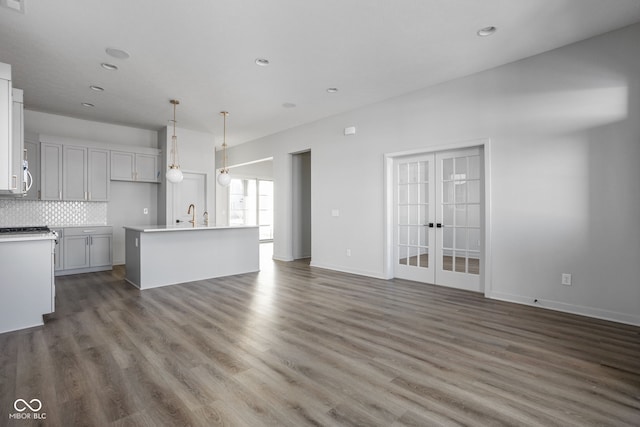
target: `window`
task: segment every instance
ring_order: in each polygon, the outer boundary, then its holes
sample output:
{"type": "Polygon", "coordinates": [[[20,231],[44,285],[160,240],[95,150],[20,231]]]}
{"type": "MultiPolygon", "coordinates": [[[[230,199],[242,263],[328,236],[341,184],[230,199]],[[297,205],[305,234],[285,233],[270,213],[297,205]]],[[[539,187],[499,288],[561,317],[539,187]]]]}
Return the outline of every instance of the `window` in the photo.
{"type": "Polygon", "coordinates": [[[241,179],[235,178],[231,180],[229,195],[229,221],[230,225],[259,225],[259,237],[261,241],[273,240],[273,182],[268,180],[250,179],[241,179]]]}

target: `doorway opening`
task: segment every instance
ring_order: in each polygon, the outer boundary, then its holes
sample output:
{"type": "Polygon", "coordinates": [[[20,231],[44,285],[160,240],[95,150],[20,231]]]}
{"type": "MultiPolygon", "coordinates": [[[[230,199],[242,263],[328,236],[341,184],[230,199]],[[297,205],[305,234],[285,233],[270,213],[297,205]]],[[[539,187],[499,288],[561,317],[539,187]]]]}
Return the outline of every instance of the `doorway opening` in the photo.
{"type": "Polygon", "coordinates": [[[312,254],[311,211],[311,151],[306,151],[292,154],[292,252],[294,260],[311,258],[312,254]]]}
{"type": "Polygon", "coordinates": [[[232,178],[229,188],[229,226],[248,225],[257,225],[259,228],[259,240],[262,242],[273,241],[273,220],[274,216],[273,181],[264,179],[232,178]]]}

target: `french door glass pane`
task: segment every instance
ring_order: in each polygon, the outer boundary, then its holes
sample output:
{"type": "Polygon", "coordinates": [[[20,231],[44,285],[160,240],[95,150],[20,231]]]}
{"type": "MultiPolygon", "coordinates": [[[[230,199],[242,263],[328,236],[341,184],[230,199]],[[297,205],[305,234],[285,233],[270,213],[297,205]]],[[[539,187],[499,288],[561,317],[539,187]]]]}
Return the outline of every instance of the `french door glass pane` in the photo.
{"type": "Polygon", "coordinates": [[[444,159],[442,163],[442,181],[454,180],[453,159],[451,158],[447,158],[449,159],[444,159]]]}
{"type": "Polygon", "coordinates": [[[466,205],[455,205],[455,209],[454,224],[457,227],[462,227],[467,225],[466,214],[467,212],[466,205]]]}
{"type": "Polygon", "coordinates": [[[480,178],[480,156],[469,156],[468,159],[469,164],[468,165],[468,178],[470,179],[479,180],[480,178]]]}
{"type": "Polygon", "coordinates": [[[481,248],[480,241],[480,228],[469,228],[468,231],[468,247],[470,251],[475,251],[479,252],[481,248]]]}
{"type": "Polygon", "coordinates": [[[459,158],[455,158],[455,175],[456,175],[455,179],[466,179],[467,177],[467,157],[457,157],[459,158]]]}
{"type": "Polygon", "coordinates": [[[480,206],[478,205],[473,205],[469,204],[471,205],[467,205],[467,225],[470,227],[480,227],[480,206]]]}
{"type": "MultiPolygon", "coordinates": [[[[422,161],[421,163],[420,161],[419,174],[420,178],[419,178],[421,182],[428,182],[428,162],[422,161]]],[[[427,200],[429,199],[424,199],[427,200]]]]}
{"type": "Polygon", "coordinates": [[[427,225],[429,221],[428,208],[428,204],[424,204],[419,206],[419,219],[418,224],[423,225],[427,225]]]}
{"type": "Polygon", "coordinates": [[[399,246],[399,256],[398,263],[402,265],[407,265],[408,263],[408,248],[405,246],[399,246]]]}
{"type": "Polygon", "coordinates": [[[466,201],[466,193],[467,195],[466,186],[466,182],[462,181],[456,181],[454,182],[455,192],[455,203],[465,203],[466,201]]]}
{"type": "Polygon", "coordinates": [[[414,183],[419,182],[419,175],[420,177],[419,170],[419,163],[410,163],[409,166],[409,183],[414,183]]]}
{"type": "Polygon", "coordinates": [[[480,203],[480,180],[467,180],[467,193],[468,197],[467,202],[470,203],[480,203]]]}
{"type": "Polygon", "coordinates": [[[401,225],[408,225],[409,223],[409,206],[403,205],[405,206],[401,205],[398,208],[398,224],[401,225]]]}
{"type": "Polygon", "coordinates": [[[399,164],[397,171],[397,225],[398,263],[402,265],[417,267],[428,267],[428,227],[425,227],[429,220],[428,207],[429,196],[428,185],[428,162],[424,161],[411,162],[399,164]]]}
{"type": "Polygon", "coordinates": [[[479,253],[480,245],[480,157],[476,155],[443,159],[441,164],[442,170],[442,217],[444,226],[443,233],[443,246],[442,261],[444,270],[468,273],[479,274],[479,263],[477,258],[473,262],[469,261],[468,250],[475,250],[479,253]]]}
{"type": "Polygon", "coordinates": [[[418,198],[420,187],[419,189],[420,185],[418,184],[409,184],[409,190],[408,188],[409,197],[408,202],[411,203],[418,203],[419,201],[419,196],[418,198]]]}

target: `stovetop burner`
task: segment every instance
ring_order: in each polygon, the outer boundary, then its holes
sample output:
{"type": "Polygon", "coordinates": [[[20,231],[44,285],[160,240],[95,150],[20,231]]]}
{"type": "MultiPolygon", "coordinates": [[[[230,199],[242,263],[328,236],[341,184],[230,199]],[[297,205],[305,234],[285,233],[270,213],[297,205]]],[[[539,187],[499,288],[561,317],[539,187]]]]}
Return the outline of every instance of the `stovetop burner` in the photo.
{"type": "Polygon", "coordinates": [[[0,234],[7,233],[15,234],[18,233],[46,233],[50,232],[49,226],[22,226],[20,227],[0,227],[0,234]]]}

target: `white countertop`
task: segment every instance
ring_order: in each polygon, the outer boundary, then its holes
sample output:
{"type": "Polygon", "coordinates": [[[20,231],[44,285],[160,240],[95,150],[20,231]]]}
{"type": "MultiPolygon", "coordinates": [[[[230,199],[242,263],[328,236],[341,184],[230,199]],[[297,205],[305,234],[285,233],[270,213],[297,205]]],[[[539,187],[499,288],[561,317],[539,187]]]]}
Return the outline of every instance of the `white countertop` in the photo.
{"type": "Polygon", "coordinates": [[[132,226],[124,226],[123,228],[135,231],[142,232],[162,232],[185,231],[197,231],[218,230],[231,229],[254,228],[258,228],[258,226],[211,226],[199,225],[194,227],[194,226],[190,224],[188,225],[154,225],[132,226]]]}
{"type": "Polygon", "coordinates": [[[56,240],[56,235],[49,233],[17,233],[13,234],[11,233],[8,233],[0,235],[0,243],[5,242],[29,241],[38,240],[56,240]]]}

